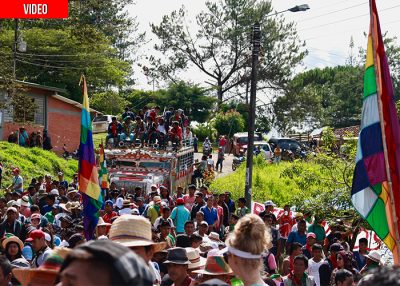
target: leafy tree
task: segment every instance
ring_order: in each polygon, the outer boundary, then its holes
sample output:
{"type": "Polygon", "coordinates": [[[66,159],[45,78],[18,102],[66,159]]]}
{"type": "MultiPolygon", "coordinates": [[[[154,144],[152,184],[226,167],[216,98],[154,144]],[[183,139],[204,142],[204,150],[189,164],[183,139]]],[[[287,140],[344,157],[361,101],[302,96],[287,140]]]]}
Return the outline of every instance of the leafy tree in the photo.
{"type": "Polygon", "coordinates": [[[124,108],[124,107],[128,105],[128,101],[126,100],[116,92],[112,91],[106,91],[108,92],[97,93],[92,96],[90,103],[92,108],[93,108],[97,110],[106,114],[109,114],[116,115],[123,112],[124,108]]]}
{"type": "Polygon", "coordinates": [[[322,69],[316,68],[297,75],[288,85],[287,90],[283,96],[277,98],[273,104],[275,119],[275,123],[280,131],[284,133],[295,127],[306,129],[311,129],[322,126],[343,127],[359,124],[361,113],[363,85],[363,70],[361,67],[345,66],[338,66],[336,67],[329,67],[322,69]]]}
{"type": "Polygon", "coordinates": [[[239,112],[231,110],[225,113],[221,112],[217,114],[214,120],[214,126],[217,131],[219,135],[226,135],[229,137],[238,132],[244,131],[244,129],[245,123],[243,118],[239,112]]]}
{"type": "Polygon", "coordinates": [[[213,143],[216,138],[216,131],[210,123],[206,122],[207,123],[201,123],[196,126],[193,130],[193,133],[198,137],[199,141],[204,141],[207,136],[213,143]]]}
{"type": "MultiPolygon", "coordinates": [[[[17,58],[17,68],[16,73],[18,79],[22,79],[40,84],[58,87],[67,89],[70,98],[80,101],[82,94],[81,89],[78,85],[81,73],[86,75],[89,86],[89,92],[100,92],[109,89],[110,86],[118,86],[124,84],[126,78],[130,72],[130,64],[117,58],[117,51],[111,47],[109,42],[105,36],[97,32],[97,37],[91,42],[83,42],[78,38],[72,35],[71,29],[51,29],[33,28],[23,32],[24,39],[28,44],[26,54],[18,53],[17,58]],[[71,57],[68,55],[75,55],[71,57]]],[[[0,58],[7,59],[11,58],[11,49],[13,41],[13,30],[7,30],[0,34],[0,42],[3,43],[3,48],[0,48],[0,58]]],[[[7,62],[11,65],[11,59],[7,62]]]]}
{"type": "Polygon", "coordinates": [[[225,93],[243,85],[249,80],[251,55],[249,50],[250,44],[249,35],[252,29],[252,25],[257,21],[261,22],[262,46],[262,60],[260,61],[258,83],[260,89],[268,87],[279,88],[283,87],[292,74],[293,68],[300,63],[305,54],[303,50],[293,23],[286,23],[283,17],[272,16],[268,17],[272,10],[271,1],[241,0],[222,0],[216,3],[210,1],[206,1],[206,10],[195,16],[198,29],[195,33],[190,32],[184,7],[163,17],[162,22],[158,25],[152,24],[152,30],[160,40],[160,44],[155,46],[156,50],[161,52],[166,61],[150,56],[151,68],[145,67],[146,72],[154,78],[158,76],[175,82],[179,71],[185,70],[190,66],[195,66],[212,81],[211,85],[216,91],[219,105],[221,104],[225,93]]]}

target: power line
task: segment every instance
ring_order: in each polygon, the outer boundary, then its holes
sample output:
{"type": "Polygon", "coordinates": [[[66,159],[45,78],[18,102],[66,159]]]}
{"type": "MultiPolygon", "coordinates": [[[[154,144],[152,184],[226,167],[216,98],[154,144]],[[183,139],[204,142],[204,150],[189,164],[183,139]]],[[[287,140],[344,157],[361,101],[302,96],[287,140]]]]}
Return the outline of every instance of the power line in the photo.
{"type": "Polygon", "coordinates": [[[307,47],[308,49],[320,51],[324,52],[331,55],[343,58],[347,58],[348,57],[339,54],[333,53],[327,50],[319,49],[320,48],[307,47]]]}
{"type": "Polygon", "coordinates": [[[36,58],[37,59],[27,56],[29,57],[24,57],[21,55],[17,55],[17,59],[18,58],[22,60],[30,60],[46,62],[55,63],[86,63],[93,62],[100,63],[104,63],[104,61],[88,60],[62,60],[54,59],[36,58]]]}
{"type": "MultiPolygon", "coordinates": [[[[355,19],[363,17],[370,15],[371,14],[367,13],[365,14],[364,14],[347,18],[341,20],[335,21],[328,23],[316,26],[306,28],[298,30],[299,31],[312,30],[312,29],[324,27],[330,25],[344,22],[355,19]]],[[[400,7],[400,5],[397,5],[390,7],[380,10],[380,12],[386,11],[395,8],[400,7]]]]}
{"type": "Polygon", "coordinates": [[[344,8],[337,10],[325,13],[325,14],[318,15],[314,17],[303,19],[305,20],[299,21],[296,23],[300,23],[312,20],[318,18],[328,15],[333,14],[339,12],[345,11],[350,9],[356,7],[367,4],[369,2],[365,2],[355,5],[344,8]]]}
{"type": "Polygon", "coordinates": [[[83,57],[88,56],[99,55],[112,56],[112,54],[100,53],[74,54],[43,54],[25,53],[17,52],[18,55],[23,55],[41,57],[83,57]]]}
{"type": "MultiPolygon", "coordinates": [[[[325,35],[321,35],[304,39],[304,41],[306,41],[323,38],[330,37],[334,37],[334,35],[330,34],[323,34],[325,35]]],[[[337,36],[343,36],[341,35],[345,32],[349,32],[360,31],[360,30],[366,28],[364,27],[360,27],[358,28],[341,31],[342,32],[341,34],[337,34],[337,36]]],[[[395,20],[397,21],[392,21],[384,23],[381,23],[381,27],[400,22],[400,20],[395,20]]]]}
{"type": "Polygon", "coordinates": [[[105,67],[103,66],[88,66],[79,68],[79,67],[62,66],[58,66],[42,64],[35,63],[19,59],[18,57],[16,61],[30,65],[47,68],[61,69],[65,69],[82,70],[87,68],[96,69],[102,69],[105,67]]]}

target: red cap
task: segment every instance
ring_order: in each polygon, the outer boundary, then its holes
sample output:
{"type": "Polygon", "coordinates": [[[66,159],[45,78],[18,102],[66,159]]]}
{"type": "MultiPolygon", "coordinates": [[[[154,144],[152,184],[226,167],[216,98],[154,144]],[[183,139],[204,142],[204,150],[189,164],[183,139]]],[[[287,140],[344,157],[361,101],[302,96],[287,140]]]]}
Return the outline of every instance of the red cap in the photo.
{"type": "Polygon", "coordinates": [[[178,206],[179,205],[183,205],[184,203],[184,202],[183,198],[177,198],[176,202],[178,206]]]}
{"type": "Polygon", "coordinates": [[[311,237],[315,239],[316,239],[316,235],[313,233],[311,232],[307,234],[307,238],[311,237]]]}
{"type": "Polygon", "coordinates": [[[28,241],[33,241],[35,239],[45,238],[45,233],[41,230],[32,230],[34,231],[30,232],[29,238],[25,240],[27,241],[30,242],[28,241]]]}

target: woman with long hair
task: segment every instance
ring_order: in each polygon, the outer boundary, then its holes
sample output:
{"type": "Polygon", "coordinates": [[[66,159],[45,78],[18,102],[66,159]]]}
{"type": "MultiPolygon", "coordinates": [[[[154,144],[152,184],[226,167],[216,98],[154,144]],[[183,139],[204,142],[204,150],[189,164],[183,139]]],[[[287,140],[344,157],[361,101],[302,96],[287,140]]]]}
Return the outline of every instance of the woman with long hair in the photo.
{"type": "Polygon", "coordinates": [[[336,285],[335,281],[335,277],[337,272],[342,269],[345,269],[349,271],[353,274],[354,281],[356,281],[356,282],[360,279],[360,275],[358,271],[353,265],[353,255],[352,253],[348,251],[343,250],[338,252],[336,256],[337,262],[337,266],[332,272],[330,286],[335,286],[336,285]]]}
{"type": "Polygon", "coordinates": [[[4,253],[8,260],[11,262],[17,259],[25,259],[22,254],[22,250],[24,246],[23,242],[16,236],[12,235],[10,235],[3,240],[2,244],[4,251],[4,253]]]}
{"type": "Polygon", "coordinates": [[[226,241],[228,248],[228,262],[233,271],[243,282],[244,286],[259,285],[257,286],[266,285],[262,278],[263,266],[262,253],[271,247],[271,236],[268,228],[259,216],[252,214],[248,214],[241,218],[235,226],[234,231],[228,237],[226,241]]]}

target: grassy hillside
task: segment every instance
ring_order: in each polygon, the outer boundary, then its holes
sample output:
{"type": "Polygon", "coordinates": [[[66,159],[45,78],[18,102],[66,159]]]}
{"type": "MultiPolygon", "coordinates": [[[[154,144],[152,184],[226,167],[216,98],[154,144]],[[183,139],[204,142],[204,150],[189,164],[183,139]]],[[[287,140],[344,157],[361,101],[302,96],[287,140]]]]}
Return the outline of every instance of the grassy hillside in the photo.
{"type": "Polygon", "coordinates": [[[78,169],[78,162],[75,160],[66,160],[61,157],[58,157],[55,153],[36,148],[27,148],[21,147],[15,144],[11,144],[7,142],[0,142],[0,161],[3,165],[3,177],[2,188],[6,187],[10,184],[12,176],[11,172],[12,168],[17,167],[21,168],[21,174],[27,185],[32,178],[41,175],[50,174],[54,176],[60,171],[64,172],[66,180],[70,181],[74,173],[76,173],[78,169]]]}

